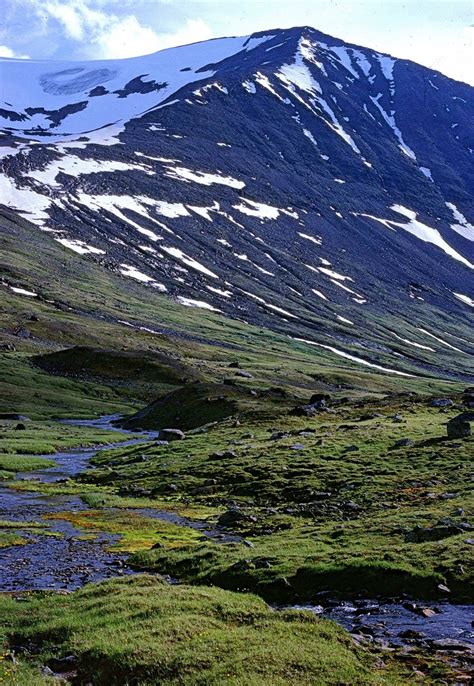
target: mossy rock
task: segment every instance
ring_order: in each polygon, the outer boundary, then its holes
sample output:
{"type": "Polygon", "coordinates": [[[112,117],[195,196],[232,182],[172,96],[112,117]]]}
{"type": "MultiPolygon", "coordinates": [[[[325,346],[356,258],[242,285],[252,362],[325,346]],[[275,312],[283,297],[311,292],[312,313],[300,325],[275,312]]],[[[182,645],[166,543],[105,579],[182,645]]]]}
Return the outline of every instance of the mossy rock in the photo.
{"type": "Polygon", "coordinates": [[[177,389],[156,400],[121,424],[125,429],[146,429],[157,430],[165,428],[178,428],[185,431],[200,427],[213,422],[217,422],[232,416],[262,411],[272,399],[267,397],[258,399],[247,390],[238,386],[230,386],[223,384],[202,383],[198,382],[177,389]]]}

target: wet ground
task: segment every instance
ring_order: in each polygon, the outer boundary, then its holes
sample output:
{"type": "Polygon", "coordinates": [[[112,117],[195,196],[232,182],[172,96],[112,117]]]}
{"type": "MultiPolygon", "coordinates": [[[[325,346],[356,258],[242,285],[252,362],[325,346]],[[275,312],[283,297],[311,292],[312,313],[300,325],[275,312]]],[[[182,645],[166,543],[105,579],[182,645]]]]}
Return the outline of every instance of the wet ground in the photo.
{"type": "MultiPolygon", "coordinates": [[[[74,590],[86,583],[118,575],[134,573],[126,565],[127,555],[109,551],[108,547],[120,538],[111,534],[83,532],[64,520],[44,520],[46,516],[56,512],[87,510],[88,506],[77,496],[49,495],[11,489],[0,485],[0,519],[21,522],[44,522],[48,526],[43,530],[14,529],[29,543],[0,550],[0,590],[5,591],[56,589],[74,590]]],[[[91,458],[101,451],[112,447],[138,444],[158,437],[157,431],[137,434],[130,433],[130,439],[92,449],[79,449],[57,453],[51,457],[56,463],[54,467],[16,474],[17,480],[33,480],[44,483],[52,483],[65,480],[85,470],[91,458]]],[[[191,520],[174,513],[147,508],[133,509],[134,512],[198,530],[217,543],[239,541],[238,537],[230,536],[202,521],[191,520]]],[[[114,415],[94,420],[72,420],[64,423],[113,430],[117,430],[113,423],[118,416],[114,415]]]]}

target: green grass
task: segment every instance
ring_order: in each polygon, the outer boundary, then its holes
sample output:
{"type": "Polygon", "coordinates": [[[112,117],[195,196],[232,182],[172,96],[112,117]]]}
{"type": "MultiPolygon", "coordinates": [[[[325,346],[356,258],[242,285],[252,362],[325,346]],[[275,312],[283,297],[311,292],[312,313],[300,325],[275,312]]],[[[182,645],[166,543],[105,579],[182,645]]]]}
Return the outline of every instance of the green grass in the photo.
{"type": "Polygon", "coordinates": [[[63,512],[57,513],[44,517],[48,520],[66,520],[82,530],[87,531],[105,531],[111,533],[120,534],[120,540],[110,546],[112,550],[123,552],[133,553],[143,550],[148,550],[154,545],[163,545],[170,548],[180,548],[191,543],[197,543],[201,538],[201,534],[197,531],[141,515],[132,511],[96,510],[91,509],[83,511],[63,512]]]}
{"type": "Polygon", "coordinates": [[[0,531],[0,549],[3,548],[20,545],[24,545],[28,542],[25,538],[18,534],[13,532],[4,531],[0,531]]]}
{"type": "Polygon", "coordinates": [[[10,472],[14,472],[31,471],[51,467],[55,465],[55,461],[44,458],[27,455],[8,455],[0,454],[0,470],[4,470],[10,472]]]}
{"type": "Polygon", "coordinates": [[[322,414],[312,420],[281,415],[273,419],[245,420],[237,428],[227,421],[203,434],[195,434],[164,447],[149,444],[103,452],[92,461],[97,468],[79,477],[84,486],[104,483],[124,498],[124,507],[136,494],[138,503],[166,507],[181,502],[201,507],[213,521],[232,502],[253,517],[234,530],[253,543],[250,550],[238,545],[195,544],[177,547],[165,545],[151,551],[144,550],[132,558],[138,566],[164,572],[194,583],[216,584],[233,589],[249,589],[276,601],[284,595],[287,599],[310,598],[319,590],[329,589],[347,593],[436,595],[439,582],[447,583],[455,597],[469,597],[472,580],[472,547],[465,542],[471,535],[468,531],[439,541],[418,544],[405,542],[405,533],[417,526],[432,526],[446,516],[459,523],[468,520],[474,504],[469,485],[473,440],[445,441],[445,423],[456,410],[441,414],[427,402],[396,398],[382,403],[369,400],[362,406],[344,405],[331,414],[322,414]],[[411,437],[415,446],[394,449],[395,442],[402,437],[411,437]],[[271,440],[271,431],[282,428],[291,434],[287,439],[271,440]],[[358,421],[376,408],[382,412],[380,418],[358,421]],[[231,449],[234,457],[218,457],[213,454],[231,449]],[[297,433],[310,427],[315,433],[301,437],[297,433]],[[402,413],[403,423],[393,423],[393,415],[402,413]],[[304,443],[303,451],[290,450],[295,443],[304,443]]]}
{"type": "Polygon", "coordinates": [[[33,459],[33,455],[47,455],[80,447],[100,446],[114,441],[118,442],[130,438],[130,434],[125,434],[119,430],[115,431],[104,430],[91,427],[78,426],[53,422],[26,422],[24,430],[19,431],[15,429],[17,421],[10,421],[0,420],[0,459],[13,459],[16,454],[18,461],[33,459]]]}
{"type": "Polygon", "coordinates": [[[135,400],[125,397],[123,391],[105,386],[97,383],[53,376],[37,368],[32,364],[30,355],[23,353],[0,353],[0,412],[16,413],[40,420],[60,418],[84,418],[117,413],[127,414],[138,408],[135,400]]]}
{"type": "Polygon", "coordinates": [[[97,686],[112,686],[127,683],[196,686],[228,684],[238,686],[262,686],[269,683],[276,686],[308,684],[360,686],[407,683],[408,671],[396,666],[388,655],[376,664],[374,656],[361,648],[357,648],[348,634],[331,622],[320,620],[309,613],[298,611],[274,612],[255,596],[227,592],[219,589],[170,586],[151,576],[139,576],[90,585],[69,596],[49,594],[43,597],[31,596],[19,603],[8,597],[0,598],[0,615],[7,643],[32,646],[30,655],[20,655],[22,665],[25,657],[31,665],[47,664],[49,659],[74,654],[80,683],[92,682],[97,686]]]}

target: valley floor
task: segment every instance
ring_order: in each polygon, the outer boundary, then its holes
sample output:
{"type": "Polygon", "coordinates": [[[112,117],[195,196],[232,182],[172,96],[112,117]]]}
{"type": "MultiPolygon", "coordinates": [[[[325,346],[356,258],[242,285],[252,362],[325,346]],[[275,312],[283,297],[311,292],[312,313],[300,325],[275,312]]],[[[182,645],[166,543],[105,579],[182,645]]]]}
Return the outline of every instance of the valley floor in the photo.
{"type": "MultiPolygon", "coordinates": [[[[20,521],[6,515],[0,526],[0,542],[5,552],[18,551],[18,558],[34,558],[35,542],[62,539],[98,546],[111,559],[108,567],[96,553],[84,562],[83,581],[116,576],[68,594],[68,590],[82,585],[65,571],[69,560],[65,555],[63,574],[42,585],[39,564],[36,584],[13,583],[18,566],[13,565],[0,604],[4,641],[3,682],[20,685],[56,683],[135,684],[351,684],[468,683],[471,634],[462,611],[450,625],[449,602],[472,603],[472,535],[468,521],[472,501],[468,478],[473,439],[446,440],[446,422],[460,410],[462,397],[453,393],[453,407],[432,407],[432,398],[406,394],[331,401],[311,418],[290,414],[296,400],[282,397],[279,409],[243,412],[200,430],[187,430],[184,438],[164,444],[154,436],[105,430],[105,425],[4,419],[0,424],[2,493],[27,497],[20,521]],[[397,612],[408,615],[394,633],[385,602],[400,598],[397,612]],[[341,612],[355,612],[351,635],[316,613],[341,621],[341,612]],[[275,606],[311,605],[316,611],[270,609],[275,606]],[[110,449],[108,443],[128,441],[110,449]],[[373,604],[357,599],[378,598],[373,604]],[[170,584],[159,577],[180,581],[170,584]]],[[[123,400],[109,403],[108,411],[122,410],[123,400]]]]}

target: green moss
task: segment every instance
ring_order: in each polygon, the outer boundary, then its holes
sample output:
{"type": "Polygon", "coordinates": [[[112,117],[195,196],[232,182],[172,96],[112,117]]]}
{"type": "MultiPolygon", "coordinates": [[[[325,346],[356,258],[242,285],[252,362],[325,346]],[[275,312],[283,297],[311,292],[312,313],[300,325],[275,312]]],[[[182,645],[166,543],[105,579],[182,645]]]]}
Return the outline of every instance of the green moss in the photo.
{"type": "Polygon", "coordinates": [[[23,537],[15,532],[0,531],[0,549],[2,548],[14,546],[19,545],[25,545],[28,541],[23,537]]]}

